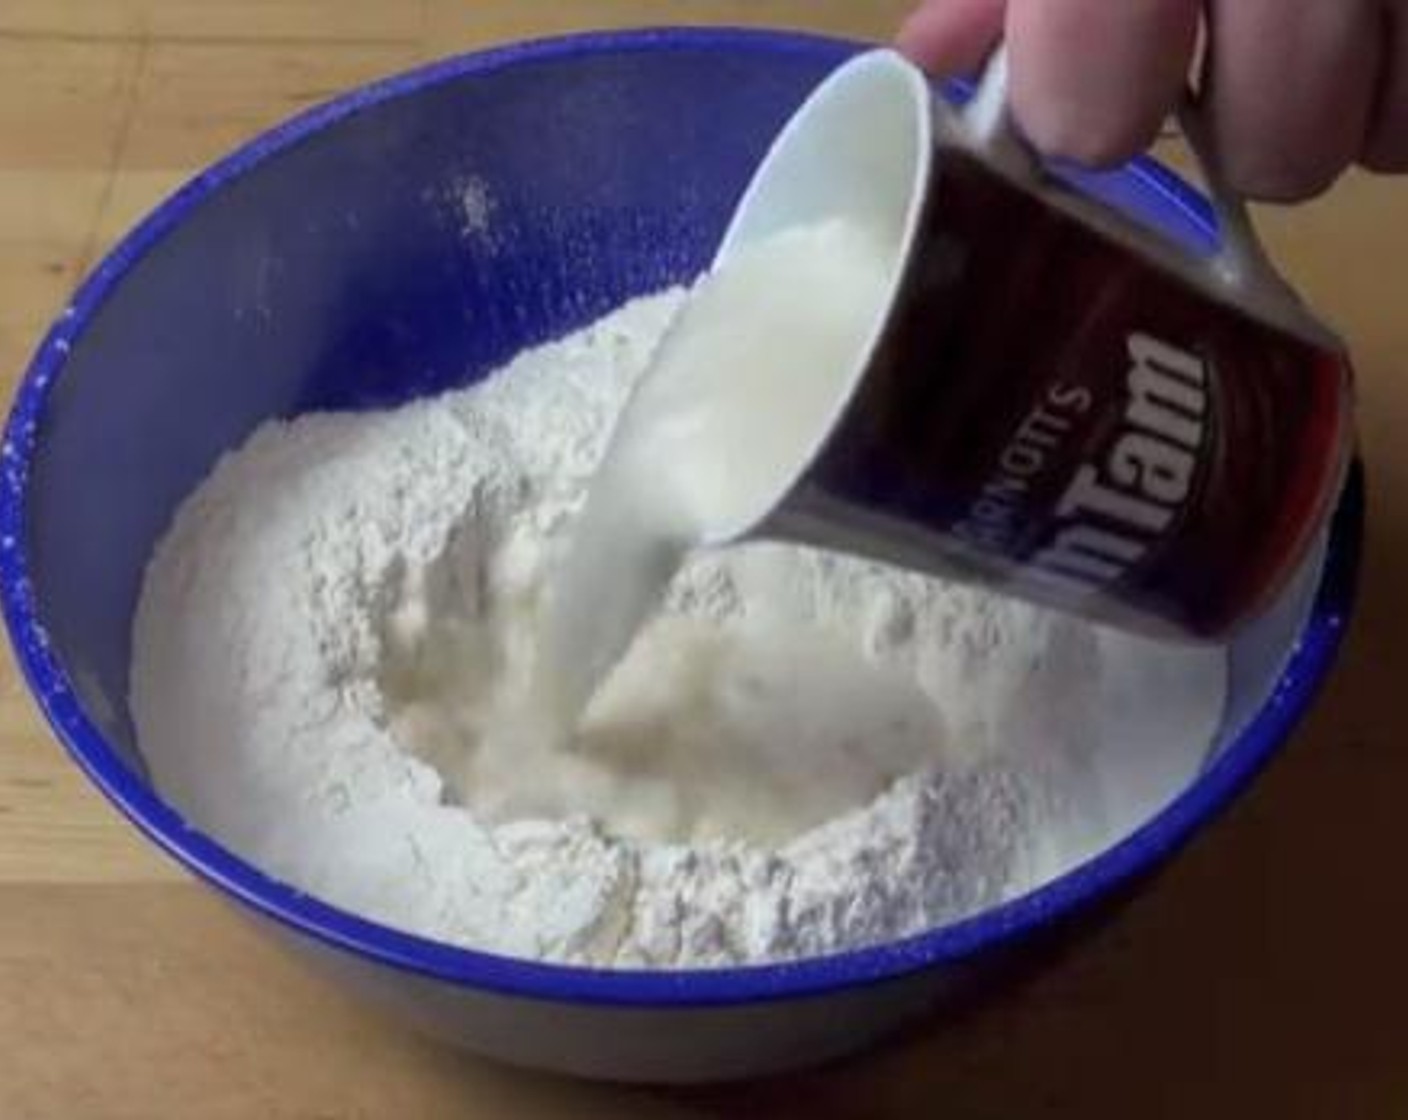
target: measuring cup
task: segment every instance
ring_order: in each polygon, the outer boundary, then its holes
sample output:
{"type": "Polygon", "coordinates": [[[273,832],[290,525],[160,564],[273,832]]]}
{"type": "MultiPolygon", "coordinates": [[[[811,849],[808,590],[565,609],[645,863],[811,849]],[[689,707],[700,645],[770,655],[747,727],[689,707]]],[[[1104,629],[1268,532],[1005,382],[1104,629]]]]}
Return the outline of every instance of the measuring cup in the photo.
{"type": "Polygon", "coordinates": [[[1193,113],[1184,113],[1184,131],[1201,162],[1219,224],[1220,246],[1202,257],[1066,185],[1041,163],[1009,120],[1005,55],[998,52],[967,107],[957,111],[934,97],[922,73],[894,52],[876,51],[851,60],[818,88],[781,133],[739,204],[715,263],[780,229],[844,215],[889,231],[900,246],[889,307],[805,462],[748,523],[730,528],[727,539],[777,538],[837,549],[991,587],[1015,596],[1137,630],[1193,640],[1219,640],[1267,607],[1306,553],[1343,483],[1352,441],[1350,366],[1338,338],[1307,311],[1261,251],[1241,200],[1227,188],[1193,113]]]}

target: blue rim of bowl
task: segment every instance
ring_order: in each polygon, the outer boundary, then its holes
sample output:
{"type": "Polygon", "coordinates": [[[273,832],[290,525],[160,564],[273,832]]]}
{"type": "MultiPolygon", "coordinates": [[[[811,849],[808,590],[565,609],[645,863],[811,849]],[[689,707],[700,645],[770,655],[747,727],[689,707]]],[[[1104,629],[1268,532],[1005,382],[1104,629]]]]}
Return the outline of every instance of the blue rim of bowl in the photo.
{"type": "MultiPolygon", "coordinates": [[[[518,65],[596,53],[715,50],[803,56],[834,62],[870,44],[783,31],[684,27],[581,34],[526,43],[451,58],[369,85],[305,112],[251,141],[191,180],[148,216],[97,266],[43,340],[19,388],[0,450],[0,602],[21,669],[48,722],[82,770],[138,828],[195,874],[291,931],[363,959],[429,979],[527,998],[603,1005],[683,1007],[736,1004],[817,994],[896,978],[932,966],[962,962],[1056,923],[1160,863],[1235,796],[1288,738],[1330,670],[1353,608],[1360,557],[1364,500],[1361,472],[1356,471],[1337,511],[1329,552],[1311,614],[1281,677],[1254,719],[1192,786],[1148,823],[1090,861],[1027,895],[954,923],[886,944],[801,960],[732,968],[656,971],[596,969],[521,960],[453,946],[399,931],[330,906],[264,874],[185,822],[127,765],[85,714],[71,682],[51,648],[38,613],[24,544],[27,483],[46,402],[72,347],[126,272],[209,196],[264,161],[365,108],[455,79],[518,65]]],[[[1216,225],[1206,200],[1172,172],[1144,158],[1127,171],[1211,237],[1216,225]]]]}

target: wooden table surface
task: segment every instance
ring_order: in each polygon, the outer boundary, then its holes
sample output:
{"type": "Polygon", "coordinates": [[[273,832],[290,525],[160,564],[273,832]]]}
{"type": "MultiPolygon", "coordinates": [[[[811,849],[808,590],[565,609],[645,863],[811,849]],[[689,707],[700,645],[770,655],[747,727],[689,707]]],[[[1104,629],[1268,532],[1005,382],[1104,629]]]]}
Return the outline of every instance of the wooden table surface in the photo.
{"type": "MultiPolygon", "coordinates": [[[[880,1053],[827,1071],[741,1088],[687,1092],[624,1091],[505,1071],[414,1038],[306,977],[135,836],[82,780],[43,727],[7,659],[0,667],[0,1120],[223,1118],[719,1117],[753,1115],[836,1117],[1216,1116],[1408,1117],[1408,903],[1402,870],[1408,761],[1400,702],[1408,692],[1408,184],[1355,176],[1314,207],[1263,215],[1262,225],[1291,274],[1352,340],[1361,367],[1363,440],[1372,480],[1371,534],[1360,619],[1334,682],[1293,747],[1254,791],[1111,929],[1010,1001],[960,1024],[924,1029],[880,1053]]],[[[883,38],[905,0],[4,0],[0,0],[0,376],[16,378],[45,323],[111,240],[191,171],[289,113],[362,82],[437,56],[504,40],[591,26],[705,22],[780,24],[883,38]]]]}

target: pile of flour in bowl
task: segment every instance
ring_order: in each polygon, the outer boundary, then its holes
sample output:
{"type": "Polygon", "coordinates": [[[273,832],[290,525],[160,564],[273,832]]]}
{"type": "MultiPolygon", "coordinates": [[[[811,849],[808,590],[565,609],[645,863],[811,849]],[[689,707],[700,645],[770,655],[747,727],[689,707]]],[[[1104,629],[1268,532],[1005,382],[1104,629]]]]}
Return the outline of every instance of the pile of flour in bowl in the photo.
{"type": "Polygon", "coordinates": [[[308,416],[264,425],[185,502],[151,562],[135,621],[132,702],[141,748],[159,788],[190,822],[277,878],[352,912],[432,938],[521,957],[621,967],[713,966],[820,954],[916,933],[1019,894],[1118,837],[1192,776],[1221,710],[1222,657],[1164,649],[986,595],[847,558],[770,544],[702,554],[673,583],[666,608],[646,629],[592,704],[570,752],[545,748],[527,697],[544,586],[621,405],[682,298],[678,291],[637,301],[574,336],[527,353],[479,385],[389,412],[308,416]]]}

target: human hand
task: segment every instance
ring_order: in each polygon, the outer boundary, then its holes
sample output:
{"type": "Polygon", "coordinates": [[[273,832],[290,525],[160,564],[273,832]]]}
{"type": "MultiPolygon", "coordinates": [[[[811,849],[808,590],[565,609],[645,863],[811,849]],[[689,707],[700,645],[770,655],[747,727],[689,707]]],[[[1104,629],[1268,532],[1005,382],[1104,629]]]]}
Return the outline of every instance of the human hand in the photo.
{"type": "Polygon", "coordinates": [[[1180,97],[1190,73],[1206,12],[1207,45],[1199,85],[1230,185],[1252,198],[1291,202],[1321,193],[1353,162],[1388,173],[1408,171],[1408,4],[1399,0],[923,0],[899,33],[899,47],[934,74],[972,73],[1002,37],[1010,55],[1012,108],[1022,130],[1037,147],[1050,154],[1101,167],[1123,161],[1149,145],[1180,97]]]}

